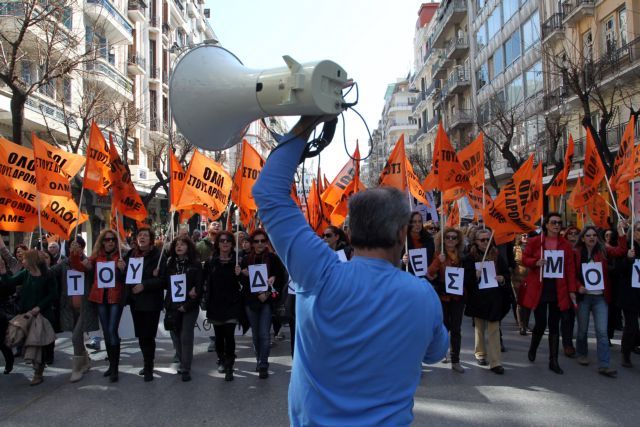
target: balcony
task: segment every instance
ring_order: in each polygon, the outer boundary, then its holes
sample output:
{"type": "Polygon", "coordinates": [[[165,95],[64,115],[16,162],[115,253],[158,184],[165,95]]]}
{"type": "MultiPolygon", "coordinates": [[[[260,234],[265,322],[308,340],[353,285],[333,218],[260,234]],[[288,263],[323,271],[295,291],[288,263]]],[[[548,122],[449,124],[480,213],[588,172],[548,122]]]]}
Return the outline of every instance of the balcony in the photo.
{"type": "Polygon", "coordinates": [[[452,0],[447,6],[445,10],[441,9],[438,10],[438,15],[436,18],[438,21],[434,29],[433,40],[433,46],[437,48],[445,48],[445,43],[444,34],[447,27],[453,25],[461,23],[465,18],[467,14],[467,7],[466,0],[452,0]]]}
{"type": "Polygon", "coordinates": [[[184,16],[184,6],[180,0],[167,0],[169,5],[170,17],[174,20],[176,25],[172,26],[183,26],[187,24],[187,22],[184,16]]]}
{"type": "Polygon", "coordinates": [[[426,107],[426,93],[424,92],[420,92],[422,93],[419,93],[416,101],[418,101],[413,104],[412,113],[413,114],[419,114],[422,110],[423,112],[425,105],[426,107]]]}
{"type": "Polygon", "coordinates": [[[109,39],[110,43],[115,45],[120,44],[131,44],[133,41],[133,27],[125,17],[107,0],[86,0],[84,13],[91,18],[94,22],[98,23],[104,27],[105,36],[109,39]]]}
{"type": "Polygon", "coordinates": [[[128,5],[128,16],[131,21],[136,22],[144,22],[146,18],[146,12],[147,4],[142,0],[129,0],[128,5]]]}
{"type": "Polygon", "coordinates": [[[459,37],[449,41],[445,50],[446,58],[451,59],[458,59],[462,58],[467,55],[469,48],[469,42],[468,35],[465,34],[461,37],[459,37]]]}
{"type": "Polygon", "coordinates": [[[429,132],[435,129],[438,125],[440,121],[440,117],[439,115],[435,115],[426,125],[427,132],[429,132]]]}
{"type": "Polygon", "coordinates": [[[67,119],[64,110],[54,103],[44,99],[40,98],[38,94],[33,94],[27,98],[25,105],[26,110],[27,109],[43,115],[60,123],[65,123],[67,119]]]}
{"type": "Polygon", "coordinates": [[[133,99],[133,82],[113,66],[103,59],[102,58],[85,64],[88,77],[96,81],[97,83],[113,90],[131,102],[133,99]]]}
{"type": "Polygon", "coordinates": [[[196,26],[197,30],[201,32],[205,32],[206,30],[205,20],[204,17],[200,16],[198,16],[196,20],[196,26]]]}
{"type": "Polygon", "coordinates": [[[453,71],[449,76],[447,80],[447,87],[449,95],[453,95],[462,92],[469,87],[470,83],[470,79],[469,72],[465,67],[461,66],[456,66],[453,71]]]}
{"type": "Polygon", "coordinates": [[[448,88],[445,84],[439,91],[435,91],[435,94],[433,98],[433,102],[434,108],[438,108],[437,107],[442,105],[445,100],[448,96],[448,88]]]}
{"type": "Polygon", "coordinates": [[[155,67],[152,65],[149,71],[149,75],[150,83],[154,83],[159,84],[160,82],[161,77],[160,73],[160,69],[159,67],[155,67]]]}
{"type": "Polygon", "coordinates": [[[448,116],[447,130],[450,131],[469,126],[474,123],[472,110],[458,110],[448,116]]]}
{"type": "Polygon", "coordinates": [[[449,61],[445,58],[444,57],[440,57],[432,67],[431,70],[431,74],[433,79],[442,79],[446,77],[446,69],[449,61]]]}
{"type": "Polygon", "coordinates": [[[428,87],[426,91],[424,92],[427,99],[431,98],[436,92],[437,89],[440,89],[440,80],[436,79],[437,80],[433,80],[432,84],[428,87]]]}
{"type": "Polygon", "coordinates": [[[418,132],[410,137],[410,142],[411,144],[415,144],[427,134],[428,130],[426,126],[425,126],[418,128],[418,132]]]}
{"type": "MultiPolygon", "coordinates": [[[[66,55],[70,54],[69,49],[75,49],[82,38],[77,34],[73,34],[73,16],[70,8],[61,8],[50,14],[43,20],[39,18],[40,7],[36,6],[31,13],[31,19],[32,21],[23,37],[28,44],[49,45],[56,51],[66,55]],[[50,26],[56,24],[59,31],[52,32],[50,26]]],[[[13,38],[18,36],[19,32],[23,30],[25,13],[25,3],[18,1],[0,1],[0,18],[2,18],[2,25],[3,33],[5,37],[13,38]]]]}
{"type": "Polygon", "coordinates": [[[192,2],[188,2],[186,6],[187,6],[187,13],[190,18],[194,18],[196,17],[198,12],[194,3],[192,2]]]}
{"type": "Polygon", "coordinates": [[[614,47],[610,48],[606,53],[589,67],[585,67],[586,71],[593,73],[593,77],[602,83],[602,85],[608,85],[612,79],[618,80],[637,68],[640,63],[640,36],[630,42],[618,48],[614,47]]]}
{"type": "Polygon", "coordinates": [[[564,13],[554,13],[551,17],[544,22],[541,27],[542,37],[542,41],[552,43],[556,41],[564,38],[564,28],[562,23],[564,18],[564,13]]]}
{"type": "Polygon", "coordinates": [[[564,18],[562,22],[568,26],[575,26],[584,18],[588,16],[593,16],[595,11],[595,4],[596,0],[567,0],[562,5],[564,18]]]}
{"type": "Polygon", "coordinates": [[[129,54],[127,64],[128,72],[133,75],[140,75],[145,73],[146,67],[146,62],[144,58],[139,54],[129,54]]]}
{"type": "Polygon", "coordinates": [[[387,123],[388,132],[392,132],[397,131],[401,132],[408,131],[417,130],[418,128],[417,123],[413,123],[406,121],[389,120],[387,123]]]}

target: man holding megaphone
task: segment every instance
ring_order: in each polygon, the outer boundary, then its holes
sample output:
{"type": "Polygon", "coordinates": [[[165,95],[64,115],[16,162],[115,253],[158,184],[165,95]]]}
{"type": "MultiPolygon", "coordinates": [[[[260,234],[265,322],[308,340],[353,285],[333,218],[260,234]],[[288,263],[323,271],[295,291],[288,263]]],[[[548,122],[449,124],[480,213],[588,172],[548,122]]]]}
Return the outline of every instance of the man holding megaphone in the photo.
{"type": "Polygon", "coordinates": [[[353,195],[349,201],[349,227],[355,255],[350,262],[341,262],[338,257],[314,232],[290,197],[290,191],[295,171],[312,130],[318,124],[334,117],[303,117],[270,155],[253,190],[259,213],[274,247],[284,262],[297,288],[296,348],[289,391],[289,414],[292,425],[409,425],[412,421],[413,397],[420,379],[422,362],[435,364],[445,356],[448,346],[448,334],[443,325],[442,311],[438,297],[430,284],[397,268],[406,237],[410,211],[405,194],[394,188],[374,188],[353,195]]]}

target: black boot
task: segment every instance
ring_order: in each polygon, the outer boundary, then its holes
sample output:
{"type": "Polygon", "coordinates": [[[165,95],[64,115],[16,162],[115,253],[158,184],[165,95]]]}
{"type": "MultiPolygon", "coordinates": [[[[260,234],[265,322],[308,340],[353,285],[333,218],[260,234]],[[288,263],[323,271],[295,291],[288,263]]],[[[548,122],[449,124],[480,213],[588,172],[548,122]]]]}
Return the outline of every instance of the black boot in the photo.
{"type": "Polygon", "coordinates": [[[2,346],[2,353],[4,357],[5,361],[5,365],[4,372],[5,375],[11,373],[11,372],[13,368],[15,358],[11,349],[3,345],[2,346]]]}
{"type": "Polygon", "coordinates": [[[120,350],[120,344],[112,346],[111,345],[110,362],[110,382],[117,382],[119,378],[119,374],[118,370],[119,366],[120,350]]]}
{"type": "Polygon", "coordinates": [[[153,359],[149,360],[145,360],[144,363],[144,381],[147,382],[153,381],[153,375],[154,363],[153,359]]]}
{"type": "Polygon", "coordinates": [[[553,335],[549,334],[549,348],[550,352],[549,357],[549,369],[558,374],[563,374],[563,370],[559,366],[558,362],[559,342],[559,335],[553,335]]]}
{"type": "Polygon", "coordinates": [[[103,374],[104,377],[110,377],[113,370],[113,366],[112,364],[113,362],[112,347],[111,345],[105,345],[109,363],[109,367],[108,368],[103,374]]]}
{"type": "Polygon", "coordinates": [[[224,366],[225,368],[225,381],[233,381],[234,378],[233,373],[233,369],[235,358],[234,356],[226,357],[224,366]]]}
{"type": "Polygon", "coordinates": [[[544,333],[538,333],[534,330],[532,334],[531,342],[530,347],[528,353],[528,358],[531,362],[535,362],[537,350],[544,333]]]}

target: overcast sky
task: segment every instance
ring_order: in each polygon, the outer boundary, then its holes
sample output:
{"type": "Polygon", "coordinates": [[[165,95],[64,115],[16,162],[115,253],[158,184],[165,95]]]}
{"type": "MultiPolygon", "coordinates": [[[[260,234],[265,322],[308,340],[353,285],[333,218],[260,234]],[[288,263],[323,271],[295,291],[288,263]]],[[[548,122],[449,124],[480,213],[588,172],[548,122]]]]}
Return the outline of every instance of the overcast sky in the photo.
{"type": "MultiPolygon", "coordinates": [[[[328,59],[335,61],[347,71],[348,75],[359,83],[360,101],[356,107],[366,120],[371,132],[376,128],[382,112],[386,87],[400,77],[404,77],[410,72],[413,61],[413,39],[420,2],[409,0],[327,0],[321,1],[299,0],[207,0],[207,5],[211,10],[211,24],[222,45],[234,53],[250,68],[267,68],[284,66],[282,55],[290,55],[300,63],[328,59]]],[[[348,159],[343,147],[342,129],[340,123],[333,142],[323,153],[321,167],[330,180],[348,159]]],[[[369,139],[361,120],[351,111],[346,117],[347,143],[351,152],[354,148],[356,139],[360,140],[362,156],[367,154],[361,145],[369,139]]]]}

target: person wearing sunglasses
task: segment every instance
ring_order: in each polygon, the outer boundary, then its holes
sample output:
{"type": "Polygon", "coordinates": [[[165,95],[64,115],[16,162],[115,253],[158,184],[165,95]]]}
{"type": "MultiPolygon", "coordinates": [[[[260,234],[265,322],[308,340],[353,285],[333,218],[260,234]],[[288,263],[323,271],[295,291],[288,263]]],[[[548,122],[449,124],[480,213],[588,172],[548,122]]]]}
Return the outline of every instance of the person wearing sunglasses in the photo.
{"type": "MultiPolygon", "coordinates": [[[[446,227],[444,231],[444,253],[436,252],[436,253],[428,268],[427,277],[438,293],[442,306],[445,327],[448,329],[450,337],[450,358],[453,371],[460,373],[464,373],[464,369],[460,364],[461,328],[464,310],[464,296],[448,294],[445,289],[445,272],[447,267],[462,267],[464,252],[464,245],[463,234],[460,230],[450,227],[446,227]]],[[[437,234],[435,244],[437,248],[442,247],[441,234],[437,234]]]]}
{"type": "Polygon", "coordinates": [[[225,373],[225,381],[232,381],[235,358],[235,329],[242,316],[242,296],[240,280],[241,268],[236,262],[235,243],[234,235],[228,231],[220,231],[217,236],[215,246],[217,255],[205,264],[204,270],[205,274],[205,286],[207,294],[206,317],[213,326],[215,333],[215,348],[218,358],[218,373],[225,373]]]}
{"type": "MultiPolygon", "coordinates": [[[[596,334],[598,365],[598,372],[604,376],[613,377],[617,375],[616,370],[610,367],[610,351],[607,333],[608,307],[612,300],[612,285],[609,280],[609,275],[607,269],[607,260],[623,257],[627,252],[626,240],[622,238],[618,239],[618,246],[607,245],[599,236],[597,228],[593,226],[586,226],[581,233],[575,247],[578,272],[577,276],[578,286],[577,293],[578,309],[577,313],[578,325],[578,331],[576,339],[576,353],[579,363],[584,366],[589,365],[587,335],[590,315],[593,313],[596,334]],[[582,272],[583,263],[600,263],[604,290],[588,290],[582,272]]],[[[623,225],[619,224],[619,235],[624,235],[623,225]]]]}
{"type": "MultiPolygon", "coordinates": [[[[81,246],[76,242],[72,242],[70,246],[70,265],[72,269],[85,272],[92,272],[93,274],[85,279],[85,283],[91,282],[88,300],[97,305],[98,314],[104,337],[109,362],[109,366],[103,375],[109,378],[111,382],[117,382],[120,356],[120,338],[118,332],[121,317],[125,300],[124,273],[127,265],[121,258],[118,248],[119,242],[115,231],[111,229],[105,229],[99,234],[90,257],[83,258],[81,246]],[[110,288],[98,288],[98,277],[95,273],[97,262],[115,261],[116,269],[115,286],[110,288]]],[[[86,372],[89,366],[88,354],[86,354],[82,369],[86,372]]]]}
{"type": "Polygon", "coordinates": [[[280,263],[276,259],[276,255],[268,249],[269,242],[266,232],[262,229],[257,229],[250,236],[252,247],[249,253],[244,259],[241,264],[243,291],[245,310],[251,326],[254,350],[256,355],[257,367],[260,379],[268,378],[270,347],[270,335],[272,315],[272,296],[275,292],[275,287],[280,263]],[[267,264],[267,279],[268,290],[259,292],[252,292],[248,268],[250,265],[267,264]]]}
{"type": "Polygon", "coordinates": [[[291,425],[410,425],[413,419],[413,398],[421,377],[422,363],[436,363],[443,359],[448,347],[448,334],[442,323],[442,308],[436,292],[428,282],[398,269],[407,235],[410,209],[406,194],[393,187],[371,188],[350,196],[348,225],[355,256],[348,262],[341,262],[338,256],[312,229],[290,196],[294,176],[312,131],[320,122],[331,121],[336,117],[303,117],[268,158],[252,191],[261,219],[269,231],[270,239],[296,286],[296,345],[289,389],[289,417],[291,425]]]}
{"type": "Polygon", "coordinates": [[[341,229],[335,226],[329,225],[324,231],[322,237],[324,241],[328,244],[330,248],[337,252],[343,250],[347,259],[347,260],[351,259],[353,251],[349,244],[349,240],[345,232],[341,229]]]}
{"type": "Polygon", "coordinates": [[[558,363],[559,340],[561,316],[566,316],[566,311],[572,309],[576,300],[575,293],[577,289],[576,278],[576,267],[574,254],[572,246],[560,233],[562,222],[560,214],[556,212],[551,212],[544,217],[543,234],[529,238],[523,256],[523,265],[529,269],[526,279],[526,285],[522,299],[522,306],[534,310],[535,324],[528,353],[528,358],[531,362],[535,361],[538,347],[548,325],[549,331],[549,369],[557,374],[564,374],[558,363]],[[541,269],[545,267],[546,262],[543,250],[557,250],[563,252],[561,278],[542,278],[541,269]]]}
{"type": "Polygon", "coordinates": [[[475,233],[473,242],[470,246],[468,254],[464,261],[465,275],[464,279],[465,285],[464,289],[467,295],[465,310],[465,315],[473,318],[475,330],[475,356],[480,366],[489,364],[490,371],[500,375],[504,374],[501,358],[500,322],[510,310],[512,298],[509,267],[506,259],[501,255],[493,240],[491,231],[487,229],[478,229],[475,233]],[[482,271],[478,269],[476,264],[484,261],[494,263],[498,287],[480,289],[480,284],[482,271]]]}
{"type": "Polygon", "coordinates": [[[157,330],[161,312],[164,307],[164,290],[167,279],[158,270],[158,265],[162,266],[164,262],[160,261],[161,251],[153,243],[155,239],[155,233],[149,228],[139,228],[136,237],[137,246],[129,252],[125,258],[127,266],[130,258],[143,258],[141,283],[127,286],[127,299],[131,309],[135,335],[138,339],[139,344],[143,357],[143,369],[138,373],[143,376],[145,382],[153,381],[153,375],[157,330]]]}
{"type": "MultiPolygon", "coordinates": [[[[408,228],[409,232],[407,236],[406,248],[410,250],[425,248],[427,253],[427,262],[429,263],[433,260],[435,249],[432,235],[423,227],[423,220],[420,212],[415,211],[411,213],[408,228]]],[[[405,270],[412,274],[415,274],[411,263],[409,262],[408,253],[403,251],[402,263],[405,270]]]]}
{"type": "Polygon", "coordinates": [[[165,269],[159,274],[166,279],[165,285],[167,290],[165,298],[165,326],[170,327],[170,333],[179,364],[178,372],[181,376],[182,381],[186,382],[191,380],[190,374],[193,357],[194,335],[194,328],[199,312],[199,304],[203,291],[203,276],[202,265],[198,260],[195,245],[187,234],[177,236],[171,243],[168,252],[169,259],[162,265],[165,269]],[[174,302],[172,296],[171,275],[186,274],[186,286],[184,290],[186,294],[184,302],[174,302]],[[167,319],[172,319],[167,326],[167,319]]]}

